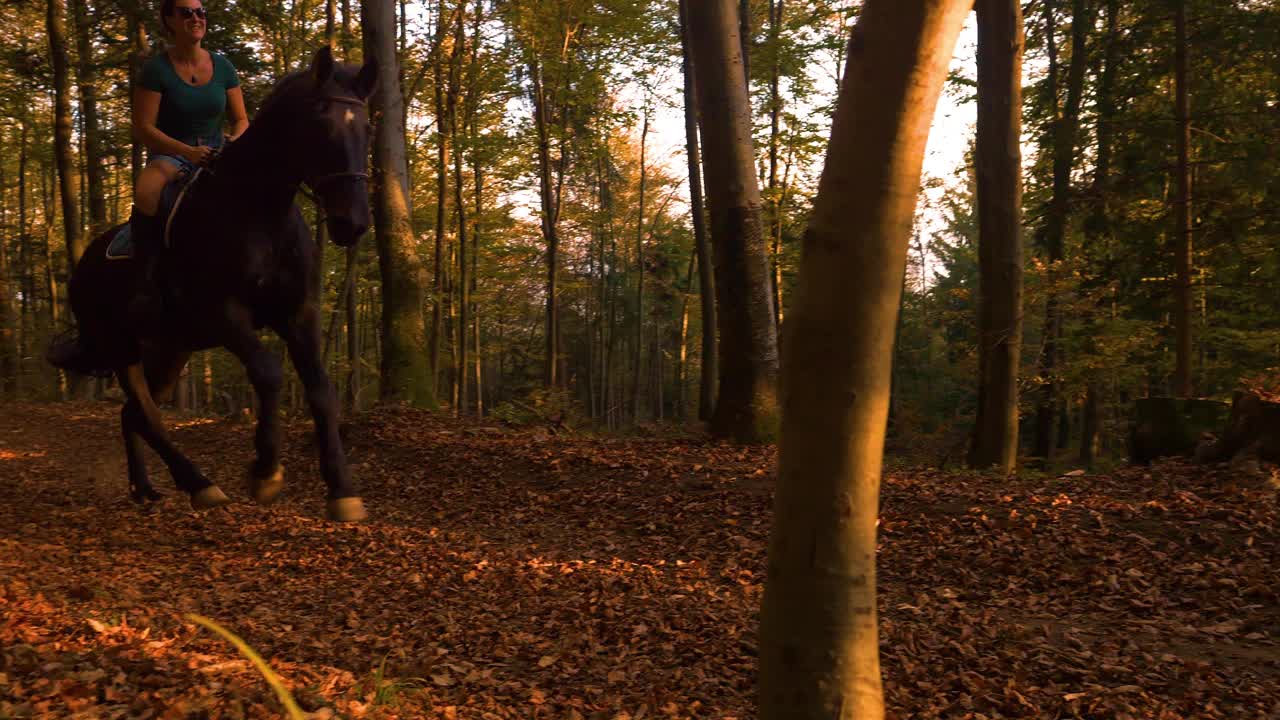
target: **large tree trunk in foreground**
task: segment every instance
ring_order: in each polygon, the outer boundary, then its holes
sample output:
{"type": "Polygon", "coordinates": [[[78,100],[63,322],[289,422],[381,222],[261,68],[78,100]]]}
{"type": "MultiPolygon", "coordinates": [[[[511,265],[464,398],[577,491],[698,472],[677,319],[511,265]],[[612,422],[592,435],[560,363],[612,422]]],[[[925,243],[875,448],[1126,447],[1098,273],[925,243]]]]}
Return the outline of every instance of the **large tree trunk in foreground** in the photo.
{"type": "Polygon", "coordinates": [[[698,418],[705,421],[710,419],[714,409],[718,362],[714,271],[704,212],[697,121],[696,82],[692,65],[689,32],[687,24],[687,0],[679,0],[682,50],[683,91],[690,203],[699,278],[702,316],[701,365],[698,418]]]}
{"type": "Polygon", "coordinates": [[[395,51],[396,29],[395,7],[391,2],[368,0],[361,5],[365,61],[374,59],[378,62],[380,81],[371,102],[371,112],[378,117],[374,142],[374,215],[382,290],[382,317],[381,400],[391,402],[407,402],[420,405],[435,405],[435,390],[425,359],[425,330],[423,303],[426,286],[424,269],[417,255],[417,244],[412,232],[410,197],[407,184],[407,162],[400,85],[395,81],[399,76],[399,62],[395,51]]]}
{"type": "Polygon", "coordinates": [[[1191,321],[1193,310],[1191,275],[1192,271],[1191,178],[1189,159],[1190,135],[1190,103],[1188,87],[1186,0],[1177,0],[1175,19],[1175,96],[1177,123],[1175,146],[1177,156],[1176,167],[1175,234],[1174,241],[1176,269],[1175,307],[1173,313],[1176,337],[1174,395],[1181,397],[1190,397],[1193,391],[1191,365],[1192,349],[1191,321]]]}
{"type": "Polygon", "coordinates": [[[65,236],[69,262],[68,272],[74,269],[84,251],[84,242],[80,229],[79,201],[75,189],[78,174],[72,150],[72,126],[71,95],[67,49],[66,16],[64,0],[47,0],[46,26],[53,69],[54,97],[54,156],[58,174],[65,236]]]}
{"type": "Polygon", "coordinates": [[[878,720],[884,715],[879,663],[875,569],[876,520],[895,326],[923,155],[934,111],[961,26],[971,5],[970,0],[867,0],[849,45],[850,58],[837,105],[825,165],[803,249],[798,286],[785,328],[782,430],[778,484],[760,636],[760,718],[878,720]]]}
{"type": "Polygon", "coordinates": [[[976,4],[978,23],[978,105],[976,154],[979,239],[979,379],[978,408],[968,465],[977,468],[995,467],[1006,476],[1015,469],[1018,444],[1018,378],[1022,329],[1021,164],[1020,142],[1023,26],[1020,0],[979,0],[976,4]]]}
{"type": "Polygon", "coordinates": [[[737,8],[733,0],[705,0],[688,4],[698,104],[701,111],[703,152],[713,239],[721,342],[719,396],[709,429],[715,434],[745,442],[769,441],[777,432],[777,340],[768,257],[761,217],[761,198],[756,178],[751,136],[751,109],[745,86],[737,8]]]}

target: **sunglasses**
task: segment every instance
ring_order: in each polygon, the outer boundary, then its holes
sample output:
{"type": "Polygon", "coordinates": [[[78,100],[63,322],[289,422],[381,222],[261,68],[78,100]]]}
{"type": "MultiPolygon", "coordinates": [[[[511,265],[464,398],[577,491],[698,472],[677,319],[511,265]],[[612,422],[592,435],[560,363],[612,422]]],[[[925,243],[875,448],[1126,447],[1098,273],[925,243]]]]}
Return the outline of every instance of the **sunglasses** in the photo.
{"type": "Polygon", "coordinates": [[[193,17],[201,19],[205,19],[208,15],[204,7],[195,7],[175,6],[173,9],[175,14],[185,19],[192,19],[193,17]]]}

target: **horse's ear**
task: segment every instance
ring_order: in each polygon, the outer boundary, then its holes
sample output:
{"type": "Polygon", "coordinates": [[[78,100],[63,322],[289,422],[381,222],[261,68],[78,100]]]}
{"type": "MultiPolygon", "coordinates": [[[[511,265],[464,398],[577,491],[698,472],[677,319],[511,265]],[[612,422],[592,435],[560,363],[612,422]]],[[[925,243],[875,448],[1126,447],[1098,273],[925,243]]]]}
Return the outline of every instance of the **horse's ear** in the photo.
{"type": "Polygon", "coordinates": [[[328,81],[332,74],[334,69],[335,63],[330,46],[324,45],[318,49],[313,58],[311,65],[310,72],[317,86],[323,85],[328,81]]]}
{"type": "Polygon", "coordinates": [[[358,96],[366,100],[371,97],[377,84],[378,66],[376,58],[372,58],[364,63],[355,79],[354,89],[358,96]]]}

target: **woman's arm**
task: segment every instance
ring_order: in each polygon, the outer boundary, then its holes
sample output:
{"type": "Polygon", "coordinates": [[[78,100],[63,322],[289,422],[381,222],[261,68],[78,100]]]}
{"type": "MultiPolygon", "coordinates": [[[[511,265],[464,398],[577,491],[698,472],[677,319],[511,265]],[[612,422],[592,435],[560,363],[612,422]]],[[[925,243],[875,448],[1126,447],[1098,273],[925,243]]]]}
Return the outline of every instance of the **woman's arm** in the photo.
{"type": "Polygon", "coordinates": [[[133,137],[153,152],[183,157],[197,164],[203,162],[209,152],[209,148],[195,148],[168,136],[156,127],[162,94],[139,86],[134,93],[132,124],[133,137]]]}
{"type": "Polygon", "coordinates": [[[230,140],[235,140],[246,130],[249,124],[242,91],[240,86],[226,89],[227,103],[227,116],[231,127],[230,140]]]}

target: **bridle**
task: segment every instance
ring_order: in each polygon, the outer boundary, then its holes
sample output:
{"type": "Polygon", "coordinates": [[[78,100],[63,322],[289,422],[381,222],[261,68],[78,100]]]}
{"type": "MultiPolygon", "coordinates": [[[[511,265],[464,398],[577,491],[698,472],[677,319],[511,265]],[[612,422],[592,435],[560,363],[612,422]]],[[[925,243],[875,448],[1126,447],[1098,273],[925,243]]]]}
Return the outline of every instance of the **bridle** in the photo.
{"type": "MultiPolygon", "coordinates": [[[[333,180],[350,178],[367,180],[371,178],[367,172],[355,171],[337,171],[339,172],[326,173],[306,179],[305,183],[314,194],[320,192],[320,186],[333,180]]],[[[367,108],[367,101],[353,96],[328,96],[322,99],[331,102],[355,105],[367,108]]],[[[315,197],[311,196],[312,201],[316,201],[315,197]]]]}

